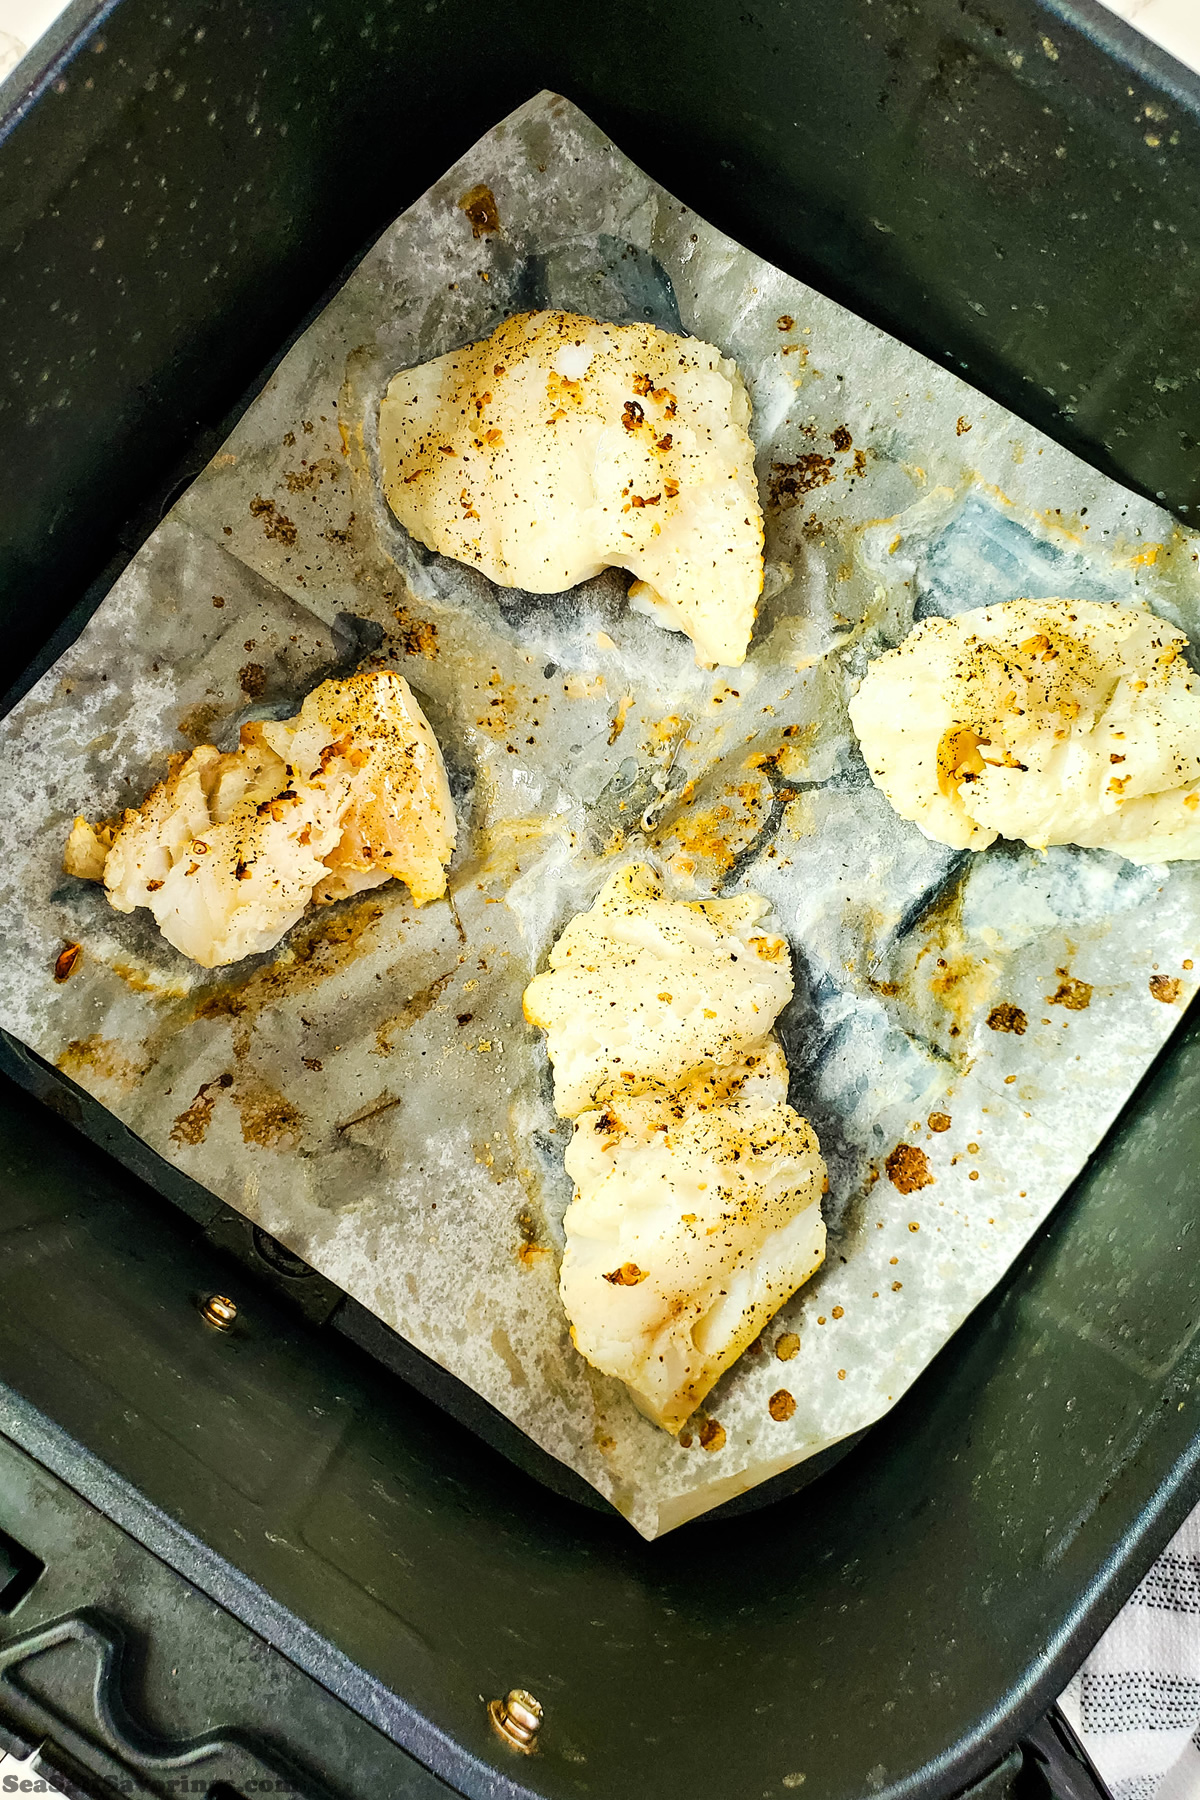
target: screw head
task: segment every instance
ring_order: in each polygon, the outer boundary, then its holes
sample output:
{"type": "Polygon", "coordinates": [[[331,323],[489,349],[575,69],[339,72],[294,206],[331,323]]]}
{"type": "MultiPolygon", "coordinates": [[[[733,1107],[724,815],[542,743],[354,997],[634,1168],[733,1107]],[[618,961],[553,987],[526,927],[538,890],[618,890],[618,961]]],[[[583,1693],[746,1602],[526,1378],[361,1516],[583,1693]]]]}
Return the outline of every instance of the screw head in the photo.
{"type": "Polygon", "coordinates": [[[230,1297],[219,1294],[214,1294],[205,1298],[200,1304],[200,1312],[205,1321],[216,1329],[227,1330],[234,1324],[238,1315],[238,1309],[235,1301],[230,1297]]]}
{"type": "Polygon", "coordinates": [[[509,1746],[526,1754],[534,1753],[544,1714],[540,1702],[526,1690],[514,1687],[503,1700],[492,1700],[488,1705],[488,1714],[493,1727],[509,1746]]]}

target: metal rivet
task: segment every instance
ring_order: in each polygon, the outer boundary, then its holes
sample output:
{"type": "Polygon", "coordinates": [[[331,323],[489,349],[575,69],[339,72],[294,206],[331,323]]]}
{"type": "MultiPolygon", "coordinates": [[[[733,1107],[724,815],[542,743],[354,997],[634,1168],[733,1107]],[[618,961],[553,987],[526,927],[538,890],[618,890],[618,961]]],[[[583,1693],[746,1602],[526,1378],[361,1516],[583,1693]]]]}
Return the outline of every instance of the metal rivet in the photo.
{"type": "Polygon", "coordinates": [[[509,1692],[504,1700],[492,1700],[488,1705],[488,1715],[495,1730],[510,1746],[526,1754],[532,1754],[537,1749],[537,1737],[543,1721],[543,1709],[539,1701],[527,1690],[516,1688],[509,1692]]]}
{"type": "Polygon", "coordinates": [[[221,1330],[228,1330],[237,1319],[238,1309],[234,1300],[225,1295],[213,1294],[202,1301],[200,1308],[201,1315],[207,1323],[221,1330]]]}

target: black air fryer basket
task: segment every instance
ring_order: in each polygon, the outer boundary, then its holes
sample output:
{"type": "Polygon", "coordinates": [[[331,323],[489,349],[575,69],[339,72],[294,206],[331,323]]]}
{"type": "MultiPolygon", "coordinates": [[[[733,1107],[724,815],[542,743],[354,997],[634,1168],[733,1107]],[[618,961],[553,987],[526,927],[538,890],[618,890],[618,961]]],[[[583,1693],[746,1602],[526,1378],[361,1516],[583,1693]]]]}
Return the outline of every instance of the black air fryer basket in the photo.
{"type": "MultiPolygon", "coordinates": [[[[1097,1157],[1027,1253],[902,1402],[820,1480],[750,1514],[699,1521],[653,1544],[492,1446],[514,1449],[488,1407],[454,1421],[437,1373],[323,1279],[155,1157],[85,1096],[9,1041],[0,1104],[0,1751],[36,1749],[60,1786],[85,1792],[402,1796],[539,1794],[549,1800],[859,1800],[862,1796],[1084,1793],[1088,1775],[1058,1727],[1036,1723],[1200,1493],[1200,1295],[1192,1230],[1200,1215],[1200,1029],[1188,1018],[1097,1157]],[[523,1686],[545,1713],[533,1755],[507,1747],[486,1706],[523,1686]],[[200,1307],[215,1292],[237,1299],[236,1327],[212,1330],[200,1307]]],[[[733,236],[950,368],[1186,522],[1200,493],[1200,82],[1089,0],[595,0],[581,8],[537,0],[78,0],[0,92],[0,447],[0,651],[13,697],[48,666],[369,241],[492,124],[542,87],[566,93],[669,190],[733,236]]]]}

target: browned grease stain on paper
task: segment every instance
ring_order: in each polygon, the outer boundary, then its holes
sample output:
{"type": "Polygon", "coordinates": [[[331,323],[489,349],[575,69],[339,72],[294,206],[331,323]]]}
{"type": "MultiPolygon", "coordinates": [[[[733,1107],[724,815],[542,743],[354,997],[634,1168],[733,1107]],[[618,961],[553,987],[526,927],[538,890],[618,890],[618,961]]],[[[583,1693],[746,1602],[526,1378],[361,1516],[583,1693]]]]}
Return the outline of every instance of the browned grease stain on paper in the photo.
{"type": "Polygon", "coordinates": [[[296,493],[319,487],[326,478],[332,481],[339,480],[341,470],[330,456],[302,464],[301,469],[284,471],[284,479],[289,492],[296,493]]]}
{"type": "Polygon", "coordinates": [[[129,1090],[137,1086],[150,1063],[144,1046],[133,1047],[98,1034],[93,1034],[83,1038],[72,1039],[57,1060],[56,1065],[62,1072],[90,1089],[96,1080],[129,1090]]]}
{"type": "Polygon", "coordinates": [[[243,1141],[248,1144],[271,1149],[288,1149],[296,1147],[302,1135],[304,1116],[294,1104],[265,1082],[249,1078],[234,1087],[232,1096],[239,1112],[243,1141]]]}
{"type": "Polygon", "coordinates": [[[475,239],[496,233],[501,229],[497,205],[493,191],[485,184],[481,183],[472,187],[459,198],[458,206],[465,214],[472,227],[472,234],[475,239]]]}
{"type": "Polygon", "coordinates": [[[217,1077],[201,1085],[193,1101],[175,1120],[170,1132],[170,1140],[177,1145],[197,1146],[204,1142],[211,1124],[216,1101],[228,1091],[238,1112],[243,1142],[267,1149],[294,1149],[302,1136],[304,1116],[294,1104],[263,1080],[246,1073],[236,1078],[226,1071],[217,1077]]]}
{"type": "Polygon", "coordinates": [[[722,797],[710,806],[693,812],[691,798],[684,801],[679,813],[666,830],[657,835],[655,842],[687,872],[694,872],[697,860],[705,862],[716,877],[725,874],[758,835],[767,816],[772,798],[770,786],[762,778],[728,784],[722,797]]]}
{"type": "Polygon", "coordinates": [[[948,891],[936,897],[919,921],[917,928],[926,939],[915,959],[913,973],[925,975],[932,997],[951,1017],[950,1035],[963,1036],[979,1012],[995,982],[995,971],[986,958],[976,957],[968,948],[962,922],[963,884],[960,880],[948,891]]]}
{"type": "Polygon", "coordinates": [[[383,1056],[390,1055],[394,1048],[394,1038],[424,1016],[435,1003],[454,976],[455,969],[451,969],[436,978],[418,993],[414,995],[398,1013],[381,1024],[376,1033],[375,1055],[383,1056]]]}
{"type": "Polygon", "coordinates": [[[397,622],[397,637],[405,655],[421,654],[431,659],[437,655],[438,645],[437,625],[411,614],[403,605],[394,609],[397,622]]]}
{"type": "Polygon", "coordinates": [[[802,454],[791,462],[773,462],[768,479],[769,504],[779,511],[794,506],[808,492],[835,479],[835,458],[824,456],[815,451],[802,454]]]}
{"type": "Polygon", "coordinates": [[[149,994],[161,999],[182,999],[192,991],[192,985],[186,976],[172,976],[135,963],[115,962],[107,966],[132,992],[149,994]]]}
{"type": "Polygon", "coordinates": [[[1046,1002],[1052,1005],[1061,1005],[1071,1011],[1080,1011],[1089,1008],[1094,988],[1091,984],[1072,976],[1067,968],[1059,968],[1055,971],[1059,984],[1054,993],[1045,996],[1046,1002]]]}
{"type": "Polygon", "coordinates": [[[926,1154],[919,1146],[900,1144],[895,1147],[886,1159],[885,1166],[889,1179],[899,1192],[906,1195],[933,1184],[935,1179],[930,1169],[926,1154]]]}
{"type": "Polygon", "coordinates": [[[899,944],[889,942],[896,921],[874,908],[857,903],[847,908],[843,923],[847,934],[862,943],[863,986],[885,1000],[899,1002],[898,1021],[908,1030],[934,1039],[959,1069],[968,1066],[967,1033],[987,1003],[999,973],[994,963],[972,950],[962,923],[963,892],[961,879],[932,899],[899,944]]]}
{"type": "MultiPolygon", "coordinates": [[[[523,1208],[516,1218],[520,1241],[516,1254],[519,1265],[526,1270],[534,1268],[541,1258],[552,1254],[551,1248],[539,1241],[537,1221],[529,1208],[523,1208]]],[[[486,1160],[477,1154],[477,1161],[486,1160]]]]}
{"type": "Polygon", "coordinates": [[[213,724],[224,715],[225,708],[222,702],[204,701],[195,703],[183,716],[176,726],[178,733],[197,745],[209,741],[213,724]]]}
{"type": "Polygon", "coordinates": [[[297,531],[295,523],[277,508],[275,501],[258,495],[249,502],[250,514],[261,522],[266,537],[287,547],[295,546],[297,531]]]}
{"type": "Polygon", "coordinates": [[[233,1085],[233,1077],[228,1072],[201,1085],[191,1104],[174,1120],[169,1136],[173,1143],[195,1146],[203,1142],[210,1126],[215,1105],[220,1093],[233,1085]]]}
{"type": "MultiPolygon", "coordinates": [[[[391,909],[374,896],[319,911],[299,922],[272,962],[216,980],[170,1008],[144,1047],[144,1059],[135,1069],[121,1046],[104,1047],[105,1040],[85,1040],[70,1046],[61,1066],[69,1073],[82,1068],[130,1087],[163,1052],[167,1044],[196,1021],[228,1018],[232,1025],[234,1069],[202,1085],[193,1099],[177,1116],[168,1135],[174,1144],[196,1146],[203,1142],[211,1124],[216,1101],[227,1091],[237,1110],[244,1143],[278,1151],[295,1147],[301,1139],[306,1118],[300,1107],[247,1064],[258,1015],[323,984],[377,947],[376,927],[391,909]]],[[[153,988],[150,980],[133,979],[130,986],[153,988]]],[[[116,971],[126,978],[139,972],[120,968],[116,971]]],[[[168,990],[159,997],[176,998],[168,990]]]]}
{"type": "Polygon", "coordinates": [[[249,1025],[260,1012],[300,993],[313,990],[375,947],[374,929],[389,909],[376,899],[353,902],[330,916],[318,912],[300,922],[292,932],[281,955],[268,964],[212,985],[197,996],[191,1014],[195,1019],[229,1018],[249,1025]]]}
{"type": "Polygon", "coordinates": [[[507,1335],[501,1327],[497,1326],[491,1334],[491,1344],[493,1349],[505,1364],[508,1370],[514,1386],[519,1387],[526,1385],[526,1375],[507,1335]]]}

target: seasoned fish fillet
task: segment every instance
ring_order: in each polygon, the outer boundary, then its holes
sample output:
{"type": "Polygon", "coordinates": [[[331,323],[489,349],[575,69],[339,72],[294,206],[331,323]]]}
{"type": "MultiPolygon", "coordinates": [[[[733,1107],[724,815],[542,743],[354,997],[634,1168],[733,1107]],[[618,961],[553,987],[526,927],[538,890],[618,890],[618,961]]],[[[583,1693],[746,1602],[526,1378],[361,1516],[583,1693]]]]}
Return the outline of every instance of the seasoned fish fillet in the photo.
{"type": "Polygon", "coordinates": [[[590,909],[572,919],[551,951],[548,971],[535,977],[525,990],[524,1011],[529,1022],[545,1031],[554,1072],[556,1109],[568,1118],[617,1094],[672,1090],[691,1070],[729,1065],[750,1047],[762,1043],[793,990],[790,952],[783,936],[759,923],[769,912],[768,902],[755,894],[693,903],[665,900],[661,883],[646,865],[631,865],[613,874],[590,909]]]}
{"type": "Polygon", "coordinates": [[[121,912],[147,906],[167,940],[201,966],[216,967],[273,947],[312,901],[327,902],[396,877],[406,882],[418,905],[443,894],[457,831],[439,745],[404,679],[386,670],[323,683],[307,696],[296,718],[243,726],[239,751],[223,755],[210,745],[171,759],[168,776],[115,829],[76,819],[63,859],[66,872],[104,882],[110,903],[121,912]]]}
{"type": "Polygon", "coordinates": [[[645,325],[609,325],[572,313],[545,311],[510,316],[488,338],[395,376],[380,406],[379,434],[384,494],[400,522],[422,544],[477,567],[494,582],[538,593],[560,592],[614,565],[634,572],[631,603],[693,639],[698,663],[737,665],[744,661],[763,579],[763,526],[748,428],[751,406],[736,366],[711,345],[645,325]]]}
{"type": "Polygon", "coordinates": [[[787,1069],[777,1043],[742,1058],[737,1070],[720,1083],[689,1083],[668,1099],[649,1095],[614,1099],[604,1108],[579,1115],[565,1161],[576,1191],[565,1217],[566,1246],[559,1287],[575,1345],[591,1364],[627,1383],[640,1410],[675,1433],[720,1377],[824,1258],[825,1230],[819,1203],[826,1176],[814,1131],[786,1104],[787,1069]]]}
{"type": "Polygon", "coordinates": [[[1039,848],[1064,843],[1108,849],[1140,864],[1200,858],[1200,688],[1185,659],[1186,636],[1147,610],[1084,600],[1018,600],[949,618],[929,618],[903,644],[873,661],[849,708],[871,776],[900,815],[915,822],[928,837],[956,847],[983,849],[1001,835],[1039,848]]]}
{"type": "Polygon", "coordinates": [[[793,989],[787,941],[761,924],[769,904],[758,894],[703,902],[670,902],[649,867],[635,864],[612,875],[592,907],[569,923],[550,954],[550,968],[525,989],[525,1016],[546,1031],[558,1112],[576,1121],[564,1164],[576,1187],[564,1221],[567,1240],[559,1287],[576,1346],[592,1365],[627,1382],[639,1408],[675,1432],[720,1376],[823,1259],[825,1232],[819,1205],[826,1176],[814,1131],[787,1105],[788,1065],[770,1030],[793,989]]]}

